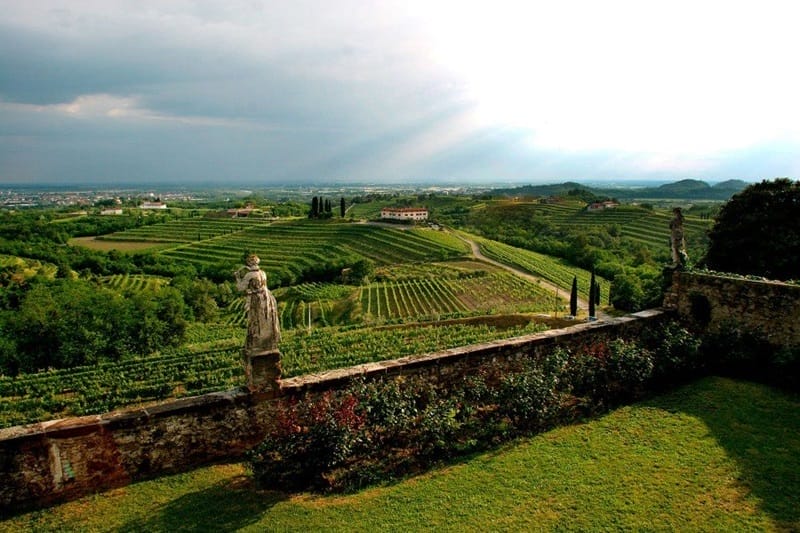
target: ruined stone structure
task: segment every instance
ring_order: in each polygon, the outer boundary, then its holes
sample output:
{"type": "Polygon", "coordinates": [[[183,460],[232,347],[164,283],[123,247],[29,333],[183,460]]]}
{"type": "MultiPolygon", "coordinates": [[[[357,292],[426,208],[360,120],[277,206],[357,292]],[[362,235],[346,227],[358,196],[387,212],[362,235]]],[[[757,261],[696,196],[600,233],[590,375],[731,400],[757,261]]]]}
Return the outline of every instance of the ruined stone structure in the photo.
{"type": "Polygon", "coordinates": [[[800,346],[800,286],[780,282],[727,277],[717,275],[674,271],[672,275],[672,284],[665,297],[664,307],[676,309],[681,320],[694,326],[697,330],[714,332],[725,326],[731,325],[758,335],[776,346],[800,346]]]}
{"type": "Polygon", "coordinates": [[[670,223],[671,237],[671,244],[672,266],[674,268],[681,269],[685,267],[688,261],[683,224],[684,219],[680,206],[673,209],[674,217],[670,223]]]}

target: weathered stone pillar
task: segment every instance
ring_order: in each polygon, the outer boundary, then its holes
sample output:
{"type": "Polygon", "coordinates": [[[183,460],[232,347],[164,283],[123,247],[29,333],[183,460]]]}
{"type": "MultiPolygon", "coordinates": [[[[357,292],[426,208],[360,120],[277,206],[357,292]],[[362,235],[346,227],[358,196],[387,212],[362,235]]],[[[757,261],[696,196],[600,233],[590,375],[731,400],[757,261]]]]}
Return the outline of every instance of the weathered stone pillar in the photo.
{"type": "Polygon", "coordinates": [[[247,379],[247,386],[251,392],[272,393],[277,393],[279,389],[279,380],[282,372],[280,360],[280,352],[276,350],[267,352],[253,353],[249,353],[245,352],[244,356],[245,372],[247,379]]]}

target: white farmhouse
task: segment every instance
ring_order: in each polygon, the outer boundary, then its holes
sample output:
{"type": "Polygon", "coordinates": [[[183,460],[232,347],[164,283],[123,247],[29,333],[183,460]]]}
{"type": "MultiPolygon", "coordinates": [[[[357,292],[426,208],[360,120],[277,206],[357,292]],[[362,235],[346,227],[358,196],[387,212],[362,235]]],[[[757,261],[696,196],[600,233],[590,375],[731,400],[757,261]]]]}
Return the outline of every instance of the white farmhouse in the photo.
{"type": "Polygon", "coordinates": [[[428,212],[427,208],[416,208],[410,207],[398,208],[386,207],[381,209],[381,219],[406,220],[416,221],[421,220],[428,220],[428,212]]]}

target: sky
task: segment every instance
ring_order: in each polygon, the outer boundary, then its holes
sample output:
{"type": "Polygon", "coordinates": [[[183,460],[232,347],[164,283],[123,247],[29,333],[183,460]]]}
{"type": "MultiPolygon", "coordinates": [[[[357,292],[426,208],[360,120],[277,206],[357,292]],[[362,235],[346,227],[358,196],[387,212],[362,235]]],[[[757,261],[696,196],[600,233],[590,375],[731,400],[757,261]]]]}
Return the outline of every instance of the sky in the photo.
{"type": "Polygon", "coordinates": [[[474,183],[704,179],[710,181],[800,176],[800,71],[798,67],[800,5],[790,1],[643,1],[295,0],[158,1],[74,0],[0,0],[0,184],[139,183],[301,184],[310,183],[474,183]]]}

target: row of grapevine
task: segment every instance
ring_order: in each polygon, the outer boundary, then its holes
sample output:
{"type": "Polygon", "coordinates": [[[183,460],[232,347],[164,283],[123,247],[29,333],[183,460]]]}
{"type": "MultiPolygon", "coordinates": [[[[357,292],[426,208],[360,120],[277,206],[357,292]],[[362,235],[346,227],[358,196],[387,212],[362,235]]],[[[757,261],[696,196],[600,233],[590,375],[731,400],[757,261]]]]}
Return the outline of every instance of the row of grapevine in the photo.
{"type": "Polygon", "coordinates": [[[233,218],[184,218],[153,225],[145,226],[105,235],[99,238],[103,240],[124,241],[169,242],[192,242],[225,235],[230,235],[245,228],[264,224],[264,220],[233,218]]]}
{"type": "Polygon", "coordinates": [[[19,376],[15,378],[0,377],[0,427],[61,416],[71,416],[105,412],[121,406],[228,389],[242,383],[243,371],[239,362],[239,348],[213,352],[162,356],[116,363],[106,363],[93,366],[19,376]]]}
{"type": "MultiPolygon", "coordinates": [[[[579,293],[583,299],[588,299],[588,293],[591,273],[585,270],[567,264],[562,260],[542,254],[474,236],[469,237],[478,242],[482,253],[492,259],[517,268],[547,280],[561,288],[568,294],[571,289],[573,277],[578,277],[579,293]]],[[[610,285],[608,281],[598,276],[597,280],[601,288],[601,301],[607,301],[610,285]]]]}
{"type": "Polygon", "coordinates": [[[433,231],[419,233],[385,228],[363,224],[334,224],[297,222],[252,227],[231,235],[187,244],[159,252],[164,256],[197,265],[240,264],[243,250],[250,250],[261,256],[261,265],[267,273],[280,279],[297,277],[314,266],[337,260],[343,261],[366,257],[379,264],[400,263],[418,261],[423,262],[453,258],[466,254],[463,245],[443,239],[433,231]],[[428,238],[435,234],[437,239],[428,238]]]}
{"type": "Polygon", "coordinates": [[[504,272],[496,272],[483,276],[458,278],[406,279],[393,282],[373,283],[360,289],[360,299],[364,315],[369,318],[388,319],[414,317],[418,319],[467,312],[540,312],[553,310],[555,304],[552,293],[523,279],[504,272]]]}
{"type": "Polygon", "coordinates": [[[137,291],[155,288],[162,286],[169,283],[169,279],[158,276],[134,274],[116,274],[101,278],[101,282],[116,290],[123,292],[132,291],[137,291]]]}
{"type": "MultiPolygon", "coordinates": [[[[229,389],[243,384],[244,377],[241,362],[242,331],[237,337],[231,326],[196,326],[190,334],[193,342],[178,353],[165,354],[127,361],[10,377],[0,377],[0,427],[59,417],[103,412],[127,405],[229,389]]],[[[317,328],[308,333],[304,330],[285,331],[281,347],[283,368],[287,377],[374,361],[434,351],[541,331],[546,327],[535,323],[503,329],[486,325],[443,322],[439,324],[416,324],[378,328],[317,328]]]]}

